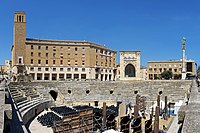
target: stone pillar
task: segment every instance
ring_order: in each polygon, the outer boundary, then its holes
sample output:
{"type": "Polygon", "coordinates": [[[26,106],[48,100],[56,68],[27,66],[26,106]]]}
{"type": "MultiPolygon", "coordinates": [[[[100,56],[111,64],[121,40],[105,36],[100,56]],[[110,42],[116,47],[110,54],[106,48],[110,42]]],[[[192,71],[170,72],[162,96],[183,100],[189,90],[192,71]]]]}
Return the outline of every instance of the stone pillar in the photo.
{"type": "Polygon", "coordinates": [[[154,133],[159,133],[159,117],[160,107],[156,106],[155,118],[154,123],[154,133]]]}
{"type": "Polygon", "coordinates": [[[52,73],[50,71],[49,76],[49,80],[52,80],[52,73]]]}
{"type": "Polygon", "coordinates": [[[168,113],[167,102],[167,96],[165,96],[165,114],[167,120],[168,113]]]}
{"type": "Polygon", "coordinates": [[[138,105],[134,105],[134,119],[136,120],[138,117],[138,112],[139,110],[138,105]]]}
{"type": "Polygon", "coordinates": [[[138,93],[136,96],[136,105],[139,105],[139,101],[140,95],[138,93]]]}
{"type": "Polygon", "coordinates": [[[37,73],[35,73],[35,79],[33,80],[37,80],[37,73]]]}
{"type": "Polygon", "coordinates": [[[42,73],[42,80],[44,80],[44,73],[42,73]]]}
{"type": "Polygon", "coordinates": [[[158,95],[157,98],[157,106],[161,107],[160,106],[160,95],[158,95]]]}
{"type": "Polygon", "coordinates": [[[57,73],[56,76],[56,80],[60,79],[59,78],[59,73],[57,73]]]}
{"type": "Polygon", "coordinates": [[[106,129],[106,102],[103,102],[103,122],[102,123],[103,129],[106,129]]]}
{"type": "Polygon", "coordinates": [[[64,78],[66,81],[66,73],[64,73],[64,78]]]}

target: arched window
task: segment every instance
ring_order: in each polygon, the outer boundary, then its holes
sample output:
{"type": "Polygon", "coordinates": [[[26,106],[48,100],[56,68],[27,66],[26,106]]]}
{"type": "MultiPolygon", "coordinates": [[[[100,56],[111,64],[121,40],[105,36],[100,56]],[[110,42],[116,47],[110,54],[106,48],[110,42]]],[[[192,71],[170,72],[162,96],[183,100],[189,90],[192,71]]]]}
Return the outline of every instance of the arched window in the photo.
{"type": "Polygon", "coordinates": [[[135,67],[131,64],[128,64],[125,68],[125,77],[136,77],[135,71],[135,67]]]}

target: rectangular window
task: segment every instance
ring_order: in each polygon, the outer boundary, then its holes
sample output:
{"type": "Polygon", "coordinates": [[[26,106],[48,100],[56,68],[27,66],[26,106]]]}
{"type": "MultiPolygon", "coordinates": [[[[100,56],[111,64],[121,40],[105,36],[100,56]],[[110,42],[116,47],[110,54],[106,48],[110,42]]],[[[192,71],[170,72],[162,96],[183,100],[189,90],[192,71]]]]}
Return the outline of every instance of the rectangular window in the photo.
{"type": "Polygon", "coordinates": [[[41,46],[38,46],[38,50],[42,49],[41,48],[41,46]]]}
{"type": "Polygon", "coordinates": [[[48,53],[46,53],[46,57],[48,57],[48,53]]]}
{"type": "Polygon", "coordinates": [[[41,57],[41,53],[39,51],[38,56],[39,57],[41,57]]]}
{"type": "Polygon", "coordinates": [[[63,65],[63,60],[60,60],[60,65],[63,65]]]}
{"type": "Polygon", "coordinates": [[[82,68],[82,72],[85,72],[85,68],[82,68]]]}
{"type": "Polygon", "coordinates": [[[34,47],[35,46],[31,45],[31,49],[34,49],[34,47]]]}
{"type": "Polygon", "coordinates": [[[38,64],[41,64],[41,60],[38,60],[38,64]]]}
{"type": "Polygon", "coordinates": [[[32,67],[31,66],[30,71],[34,71],[34,68],[32,67]]]}
{"type": "Polygon", "coordinates": [[[56,71],[56,68],[53,68],[53,71],[56,71]]]}
{"type": "Polygon", "coordinates": [[[45,71],[49,71],[49,68],[45,68],[45,71]]]}
{"type": "Polygon", "coordinates": [[[33,64],[33,59],[31,59],[31,64],[33,64]]]}
{"type": "Polygon", "coordinates": [[[68,47],[68,50],[70,50],[70,47],[68,47]]]}
{"type": "Polygon", "coordinates": [[[48,60],[46,60],[46,64],[48,64],[48,60]]]}
{"type": "Polygon", "coordinates": [[[76,73],[78,70],[78,68],[75,68],[76,73]]]}
{"type": "Polygon", "coordinates": [[[38,71],[41,71],[41,68],[39,66],[38,71]]]}
{"type": "Polygon", "coordinates": [[[60,68],[60,71],[63,71],[63,68],[60,68]]]}
{"type": "Polygon", "coordinates": [[[31,56],[33,57],[33,52],[31,52],[31,56]]]}
{"type": "Polygon", "coordinates": [[[46,50],[48,50],[48,46],[46,46],[46,50]]]}
{"type": "Polygon", "coordinates": [[[21,64],[22,64],[22,58],[20,58],[22,57],[18,58],[18,63],[21,64]]]}
{"type": "Polygon", "coordinates": [[[56,53],[53,53],[53,57],[55,58],[56,57],[56,53]]]}
{"type": "Polygon", "coordinates": [[[71,72],[71,68],[67,68],[68,73],[70,70],[71,72]]]}
{"type": "Polygon", "coordinates": [[[76,46],[75,49],[76,52],[78,50],[76,46]]]}
{"type": "Polygon", "coordinates": [[[56,60],[53,60],[53,64],[55,65],[56,64],[56,60]]]}

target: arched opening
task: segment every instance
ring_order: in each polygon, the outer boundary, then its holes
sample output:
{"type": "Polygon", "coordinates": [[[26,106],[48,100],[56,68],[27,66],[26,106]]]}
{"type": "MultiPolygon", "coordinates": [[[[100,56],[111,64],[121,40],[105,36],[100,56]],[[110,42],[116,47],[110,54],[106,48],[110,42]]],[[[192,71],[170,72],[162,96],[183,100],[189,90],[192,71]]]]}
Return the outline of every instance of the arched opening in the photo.
{"type": "Polygon", "coordinates": [[[125,68],[125,77],[135,77],[136,76],[135,72],[135,68],[132,64],[128,64],[125,68]]]}
{"type": "Polygon", "coordinates": [[[56,101],[58,94],[56,91],[52,90],[49,92],[52,97],[54,100],[55,101],[56,101]]]}

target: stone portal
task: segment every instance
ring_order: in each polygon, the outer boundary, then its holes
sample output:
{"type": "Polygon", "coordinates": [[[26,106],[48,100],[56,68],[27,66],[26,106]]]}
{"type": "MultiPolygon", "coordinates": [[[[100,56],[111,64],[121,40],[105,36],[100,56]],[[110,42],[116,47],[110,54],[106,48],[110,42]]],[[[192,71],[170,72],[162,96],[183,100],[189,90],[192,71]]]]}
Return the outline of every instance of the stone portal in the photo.
{"type": "Polygon", "coordinates": [[[140,51],[120,51],[120,80],[140,80],[140,51]]]}

